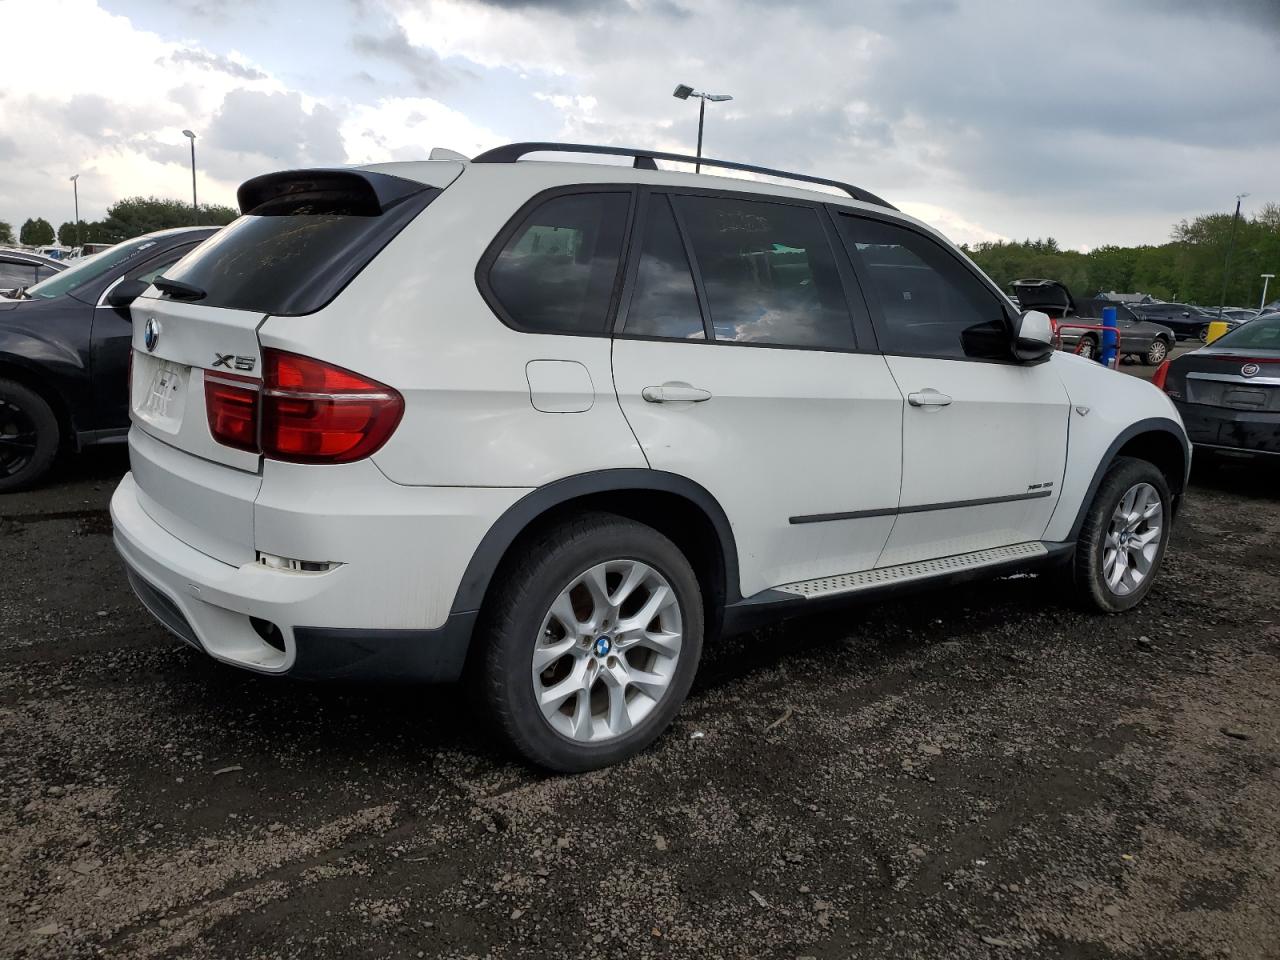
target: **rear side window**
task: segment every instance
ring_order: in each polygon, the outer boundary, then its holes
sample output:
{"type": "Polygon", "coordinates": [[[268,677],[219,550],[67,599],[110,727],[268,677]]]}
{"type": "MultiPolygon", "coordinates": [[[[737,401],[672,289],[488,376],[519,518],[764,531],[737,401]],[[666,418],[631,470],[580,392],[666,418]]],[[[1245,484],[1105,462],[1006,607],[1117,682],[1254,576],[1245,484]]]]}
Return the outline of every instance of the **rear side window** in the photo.
{"type": "Polygon", "coordinates": [[[704,287],[715,340],[840,350],[854,349],[855,342],[852,322],[837,267],[817,210],[809,207],[733,198],[683,196],[677,198],[704,287]]]}
{"type": "Polygon", "coordinates": [[[379,174],[304,173],[272,175],[247,182],[239,192],[245,215],[221,230],[164,274],[164,278],[195,289],[182,297],[203,305],[285,316],[307,315],[324,307],[441,191],[415,182],[379,174]]]}
{"type": "Polygon", "coordinates": [[[489,288],[514,325],[531,333],[604,333],[618,270],[631,195],[623,192],[595,192],[554,197],[540,204],[527,216],[498,253],[487,274],[489,288]]]}
{"type": "Polygon", "coordinates": [[[950,358],[1007,359],[1010,355],[1003,305],[994,293],[937,242],[904,227],[871,219],[842,215],[836,218],[848,242],[857,252],[881,305],[882,321],[877,335],[884,353],[950,358]]]}
{"type": "Polygon", "coordinates": [[[633,335],[685,339],[705,339],[704,326],[687,256],[667,196],[655,194],[649,200],[644,237],[634,290],[625,321],[625,333],[633,335]]]}
{"type": "Polygon", "coordinates": [[[32,285],[36,280],[36,269],[32,264],[5,262],[0,262],[0,287],[23,287],[32,285]]]}

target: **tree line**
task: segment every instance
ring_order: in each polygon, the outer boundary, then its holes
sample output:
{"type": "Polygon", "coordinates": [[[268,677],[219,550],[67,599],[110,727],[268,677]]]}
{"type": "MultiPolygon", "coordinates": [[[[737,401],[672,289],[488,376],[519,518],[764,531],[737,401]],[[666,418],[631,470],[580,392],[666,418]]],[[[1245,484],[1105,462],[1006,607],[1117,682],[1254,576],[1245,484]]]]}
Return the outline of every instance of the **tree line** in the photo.
{"type": "MultiPolygon", "coordinates": [[[[1217,307],[1223,292],[1224,269],[1232,230],[1233,214],[1211,214],[1175,224],[1168,243],[1130,247],[1102,246],[1085,253],[1061,249],[1055,239],[985,242],[965,250],[977,265],[1007,292],[1011,281],[1023,278],[1047,278],[1063,282],[1078,297],[1091,296],[1098,292],[1145,292],[1157,299],[1217,307]]],[[[1280,274],[1280,204],[1268,203],[1257,215],[1241,218],[1235,225],[1235,239],[1226,280],[1225,306],[1257,307],[1262,293],[1261,273],[1280,274]]],[[[1273,281],[1271,290],[1280,296],[1280,290],[1273,281]]]]}
{"type": "MultiPolygon", "coordinates": [[[[34,246],[53,245],[55,238],[62,246],[73,247],[86,243],[115,243],[158,230],[193,225],[196,221],[191,204],[182,201],[139,196],[122,199],[108,207],[105,218],[99,221],[81,221],[78,230],[75,222],[64,222],[55,231],[51,223],[43,218],[30,218],[22,224],[15,239],[11,224],[0,220],[0,243],[18,243],[34,246]]],[[[223,205],[200,204],[198,222],[202,225],[226,225],[240,215],[235,208],[223,205]]]]}

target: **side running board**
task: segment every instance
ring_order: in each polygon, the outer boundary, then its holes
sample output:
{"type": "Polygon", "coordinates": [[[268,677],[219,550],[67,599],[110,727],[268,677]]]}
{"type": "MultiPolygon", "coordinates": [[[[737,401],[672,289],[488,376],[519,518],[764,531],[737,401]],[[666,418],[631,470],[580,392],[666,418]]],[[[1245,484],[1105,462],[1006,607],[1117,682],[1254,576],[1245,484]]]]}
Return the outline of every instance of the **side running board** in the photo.
{"type": "Polygon", "coordinates": [[[809,599],[853,593],[889,585],[929,579],[970,570],[1045,557],[1050,552],[1042,542],[1034,541],[947,557],[795,582],[774,588],[775,591],[809,599]]]}

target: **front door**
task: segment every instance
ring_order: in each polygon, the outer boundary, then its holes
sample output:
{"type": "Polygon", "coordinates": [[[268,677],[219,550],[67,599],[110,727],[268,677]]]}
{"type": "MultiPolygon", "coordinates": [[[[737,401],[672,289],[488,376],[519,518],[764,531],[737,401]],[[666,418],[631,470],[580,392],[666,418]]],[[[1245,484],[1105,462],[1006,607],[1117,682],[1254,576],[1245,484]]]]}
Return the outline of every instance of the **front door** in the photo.
{"type": "Polygon", "coordinates": [[[847,265],[834,256],[831,223],[820,205],[693,192],[678,194],[654,192],[641,194],[637,233],[613,351],[614,381],[623,410],[652,468],[693,478],[718,500],[731,523],[738,548],[742,595],[747,596],[777,585],[873,567],[886,541],[898,501],[903,401],[883,356],[866,348],[872,337],[866,309],[847,265]]]}
{"type": "Polygon", "coordinates": [[[1008,353],[1011,337],[1003,302],[967,262],[922,231],[880,219],[841,214],[836,217],[871,302],[878,338],[896,382],[907,401],[903,422],[903,477],[898,515],[878,566],[888,566],[1040,540],[1054,508],[1064,471],[1070,403],[1064,387],[1049,363],[1022,366],[1008,353]]]}

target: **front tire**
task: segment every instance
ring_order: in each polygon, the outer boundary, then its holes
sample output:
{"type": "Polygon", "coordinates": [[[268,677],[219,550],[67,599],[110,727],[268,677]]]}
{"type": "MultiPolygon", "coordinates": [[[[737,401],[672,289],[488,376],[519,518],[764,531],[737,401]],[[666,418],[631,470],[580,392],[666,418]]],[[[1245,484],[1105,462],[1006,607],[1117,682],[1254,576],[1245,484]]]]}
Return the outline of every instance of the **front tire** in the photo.
{"type": "Polygon", "coordinates": [[[704,619],[701,589],[687,558],[671,540],[649,527],[612,514],[594,513],[551,527],[531,542],[501,571],[498,591],[487,600],[477,641],[483,645],[483,685],[488,706],[501,737],[526,761],[556,772],[580,772],[615,764],[644,750],[669,726],[688,693],[701,653],[704,619]]]}
{"type": "Polygon", "coordinates": [[[1124,612],[1139,604],[1149,591],[1158,572],[1168,542],[1172,517],[1170,492],[1164,476],[1152,463],[1122,456],[1108,470],[1087,513],[1077,542],[1075,558],[1075,582],[1081,598],[1088,606],[1108,614],[1124,612]]]}
{"type": "Polygon", "coordinates": [[[0,378],[0,494],[19,491],[35,485],[52,468],[60,443],[60,431],[57,417],[47,402],[36,393],[20,383],[0,378]]]}

